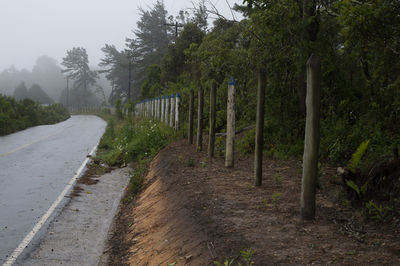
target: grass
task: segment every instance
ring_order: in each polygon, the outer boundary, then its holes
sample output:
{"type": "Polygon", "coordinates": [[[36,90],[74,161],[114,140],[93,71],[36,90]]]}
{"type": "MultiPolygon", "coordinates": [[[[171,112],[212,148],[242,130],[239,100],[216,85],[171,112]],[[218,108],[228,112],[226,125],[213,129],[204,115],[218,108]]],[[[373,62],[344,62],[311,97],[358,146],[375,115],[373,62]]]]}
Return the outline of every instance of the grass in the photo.
{"type": "Polygon", "coordinates": [[[137,118],[129,117],[119,118],[110,114],[104,113],[99,115],[108,122],[105,132],[99,144],[99,149],[95,157],[110,166],[120,167],[132,163],[134,164],[134,170],[129,183],[128,192],[123,201],[131,201],[140,189],[147,173],[148,165],[157,153],[169,143],[176,138],[176,134],[174,130],[168,126],[153,120],[141,118],[137,118]]]}

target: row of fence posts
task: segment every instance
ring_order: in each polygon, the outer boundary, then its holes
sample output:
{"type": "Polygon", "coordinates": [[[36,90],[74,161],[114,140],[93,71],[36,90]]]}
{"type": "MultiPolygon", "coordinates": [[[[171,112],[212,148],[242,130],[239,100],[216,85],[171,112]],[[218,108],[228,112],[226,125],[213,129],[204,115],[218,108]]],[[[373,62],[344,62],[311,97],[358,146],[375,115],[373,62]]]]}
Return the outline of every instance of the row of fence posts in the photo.
{"type": "Polygon", "coordinates": [[[178,130],[180,126],[179,124],[180,102],[181,98],[179,93],[175,94],[153,98],[144,100],[140,102],[135,105],[135,115],[150,118],[156,119],[178,130]]]}
{"type": "MultiPolygon", "coordinates": [[[[318,168],[319,130],[320,108],[320,98],[321,68],[319,56],[311,55],[307,63],[307,76],[306,117],[305,136],[303,160],[302,181],[301,197],[300,201],[302,219],[307,220],[312,220],[315,216],[315,193],[318,168]]],[[[178,95],[164,96],[152,99],[146,99],[135,106],[135,113],[140,116],[156,118],[162,122],[167,123],[172,127],[179,128],[179,108],[180,96],[178,95]]],[[[254,179],[255,186],[262,186],[262,172],[264,120],[266,78],[267,74],[264,68],[260,68],[258,73],[257,106],[255,144],[254,179]]],[[[236,96],[235,81],[232,77],[228,84],[227,119],[226,148],[225,146],[225,167],[234,167],[235,117],[235,98],[236,96]]],[[[214,156],[216,108],[216,83],[213,81],[210,91],[209,133],[208,154],[210,158],[214,156]]],[[[203,89],[200,85],[198,92],[197,140],[197,150],[202,150],[203,116],[204,101],[203,89]]],[[[194,120],[194,91],[190,89],[189,100],[189,126],[188,139],[190,144],[193,144],[194,120]]]]}
{"type": "MultiPolygon", "coordinates": [[[[311,55],[307,63],[307,87],[306,106],[307,110],[306,119],[303,161],[301,199],[301,215],[303,220],[312,220],[315,216],[315,197],[316,183],[318,171],[319,128],[320,110],[320,98],[321,68],[319,56],[311,55]]],[[[255,142],[254,181],[255,186],[262,186],[262,181],[263,142],[264,136],[264,118],[265,100],[266,78],[267,74],[264,68],[261,67],[258,72],[257,105],[255,142]]],[[[234,167],[234,143],[236,131],[235,130],[235,100],[236,94],[235,81],[232,77],[228,84],[227,117],[227,125],[225,155],[225,167],[234,167]]],[[[210,117],[208,153],[210,158],[214,156],[215,133],[216,105],[216,85],[214,81],[211,86],[210,93],[210,117]]],[[[197,131],[197,150],[202,150],[203,116],[203,89],[200,85],[198,92],[198,108],[197,131]]],[[[193,144],[194,104],[194,93],[191,89],[189,103],[189,127],[188,138],[190,144],[193,144]]]]}
{"type": "Polygon", "coordinates": [[[99,106],[84,106],[80,107],[69,107],[67,108],[70,113],[95,113],[101,111],[103,108],[99,106]]]}

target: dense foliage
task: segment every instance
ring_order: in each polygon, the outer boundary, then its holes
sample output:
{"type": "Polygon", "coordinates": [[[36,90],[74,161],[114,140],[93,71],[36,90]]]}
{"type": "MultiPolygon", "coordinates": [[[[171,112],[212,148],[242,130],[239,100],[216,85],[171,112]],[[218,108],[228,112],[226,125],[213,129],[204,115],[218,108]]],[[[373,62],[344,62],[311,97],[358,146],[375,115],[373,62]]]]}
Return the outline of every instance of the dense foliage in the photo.
{"type": "Polygon", "coordinates": [[[133,162],[135,164],[133,176],[131,176],[129,185],[124,200],[130,201],[140,189],[148,168],[149,164],[155,155],[170,142],[175,139],[176,133],[173,129],[156,121],[144,119],[137,119],[130,117],[118,116],[117,114],[103,113],[99,115],[102,116],[108,123],[106,130],[99,144],[99,149],[95,160],[100,160],[111,166],[128,164],[133,162]]]}
{"type": "MultiPolygon", "coordinates": [[[[182,103],[183,119],[187,120],[187,103],[190,88],[196,91],[201,85],[207,94],[212,83],[217,83],[217,129],[222,132],[226,123],[226,101],[227,83],[231,76],[235,78],[237,86],[237,127],[255,124],[257,72],[261,67],[267,71],[267,84],[265,122],[265,151],[272,156],[296,156],[302,154],[304,134],[306,87],[306,61],[312,53],[318,54],[322,62],[322,99],[321,143],[320,151],[323,159],[338,162],[346,162],[362,141],[369,139],[368,155],[370,159],[391,151],[392,147],[400,143],[398,116],[400,109],[400,2],[392,0],[370,0],[356,1],[346,0],[324,1],[307,0],[291,1],[245,0],[244,5],[234,7],[245,16],[241,21],[231,20],[220,17],[214,21],[214,27],[208,31],[197,19],[180,19],[179,34],[175,40],[164,34],[164,40],[158,45],[165,45],[165,41],[169,40],[167,49],[145,49],[145,55],[138,53],[138,58],[154,58],[149,64],[136,64],[137,68],[147,67],[146,78],[133,86],[138,99],[180,92],[183,98],[182,103]]],[[[138,35],[129,42],[137,44],[136,49],[148,44],[143,41],[144,36],[150,40],[152,26],[142,21],[162,21],[164,12],[154,12],[163,9],[158,1],[154,9],[143,13],[139,31],[147,33],[138,35]]],[[[208,97],[205,97],[205,119],[208,115],[208,97]]],[[[208,10],[198,8],[197,15],[208,10]]],[[[247,143],[247,147],[253,147],[252,143],[247,143]]]]}
{"type": "Polygon", "coordinates": [[[175,134],[172,128],[155,121],[136,119],[130,117],[126,118],[121,118],[115,117],[108,120],[108,125],[99,145],[99,157],[103,159],[108,165],[120,165],[134,161],[139,161],[145,158],[154,156],[164,147],[165,147],[175,134]]]}
{"type": "Polygon", "coordinates": [[[34,126],[41,125],[58,123],[70,117],[68,111],[63,106],[58,104],[47,106],[42,106],[29,99],[24,99],[20,101],[17,101],[11,97],[4,96],[0,94],[0,135],[5,135],[34,126]]]}

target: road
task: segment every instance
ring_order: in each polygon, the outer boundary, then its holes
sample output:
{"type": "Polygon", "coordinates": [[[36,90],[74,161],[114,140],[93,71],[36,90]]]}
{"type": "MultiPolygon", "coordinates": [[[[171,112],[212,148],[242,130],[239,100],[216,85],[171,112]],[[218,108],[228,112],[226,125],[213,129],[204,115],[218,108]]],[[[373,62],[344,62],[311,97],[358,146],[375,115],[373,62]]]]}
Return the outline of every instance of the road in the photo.
{"type": "MultiPolygon", "coordinates": [[[[64,189],[87,156],[100,139],[105,129],[105,121],[95,116],[73,116],[66,121],[53,125],[39,126],[5,136],[0,138],[0,264],[3,264],[14,250],[38,222],[64,189]]],[[[63,206],[58,206],[58,210],[63,206]]]]}

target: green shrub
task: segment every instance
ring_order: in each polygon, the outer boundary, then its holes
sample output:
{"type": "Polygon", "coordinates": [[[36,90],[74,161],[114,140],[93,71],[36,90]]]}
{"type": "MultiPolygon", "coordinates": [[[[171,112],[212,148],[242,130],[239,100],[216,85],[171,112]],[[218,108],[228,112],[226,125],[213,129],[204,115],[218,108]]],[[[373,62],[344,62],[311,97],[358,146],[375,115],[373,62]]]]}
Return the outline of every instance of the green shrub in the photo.
{"type": "Polygon", "coordinates": [[[0,135],[5,135],[34,126],[50,124],[54,124],[68,119],[70,116],[67,110],[62,105],[58,104],[47,106],[42,106],[29,99],[25,99],[20,101],[17,101],[11,97],[0,95],[0,135]]]}

